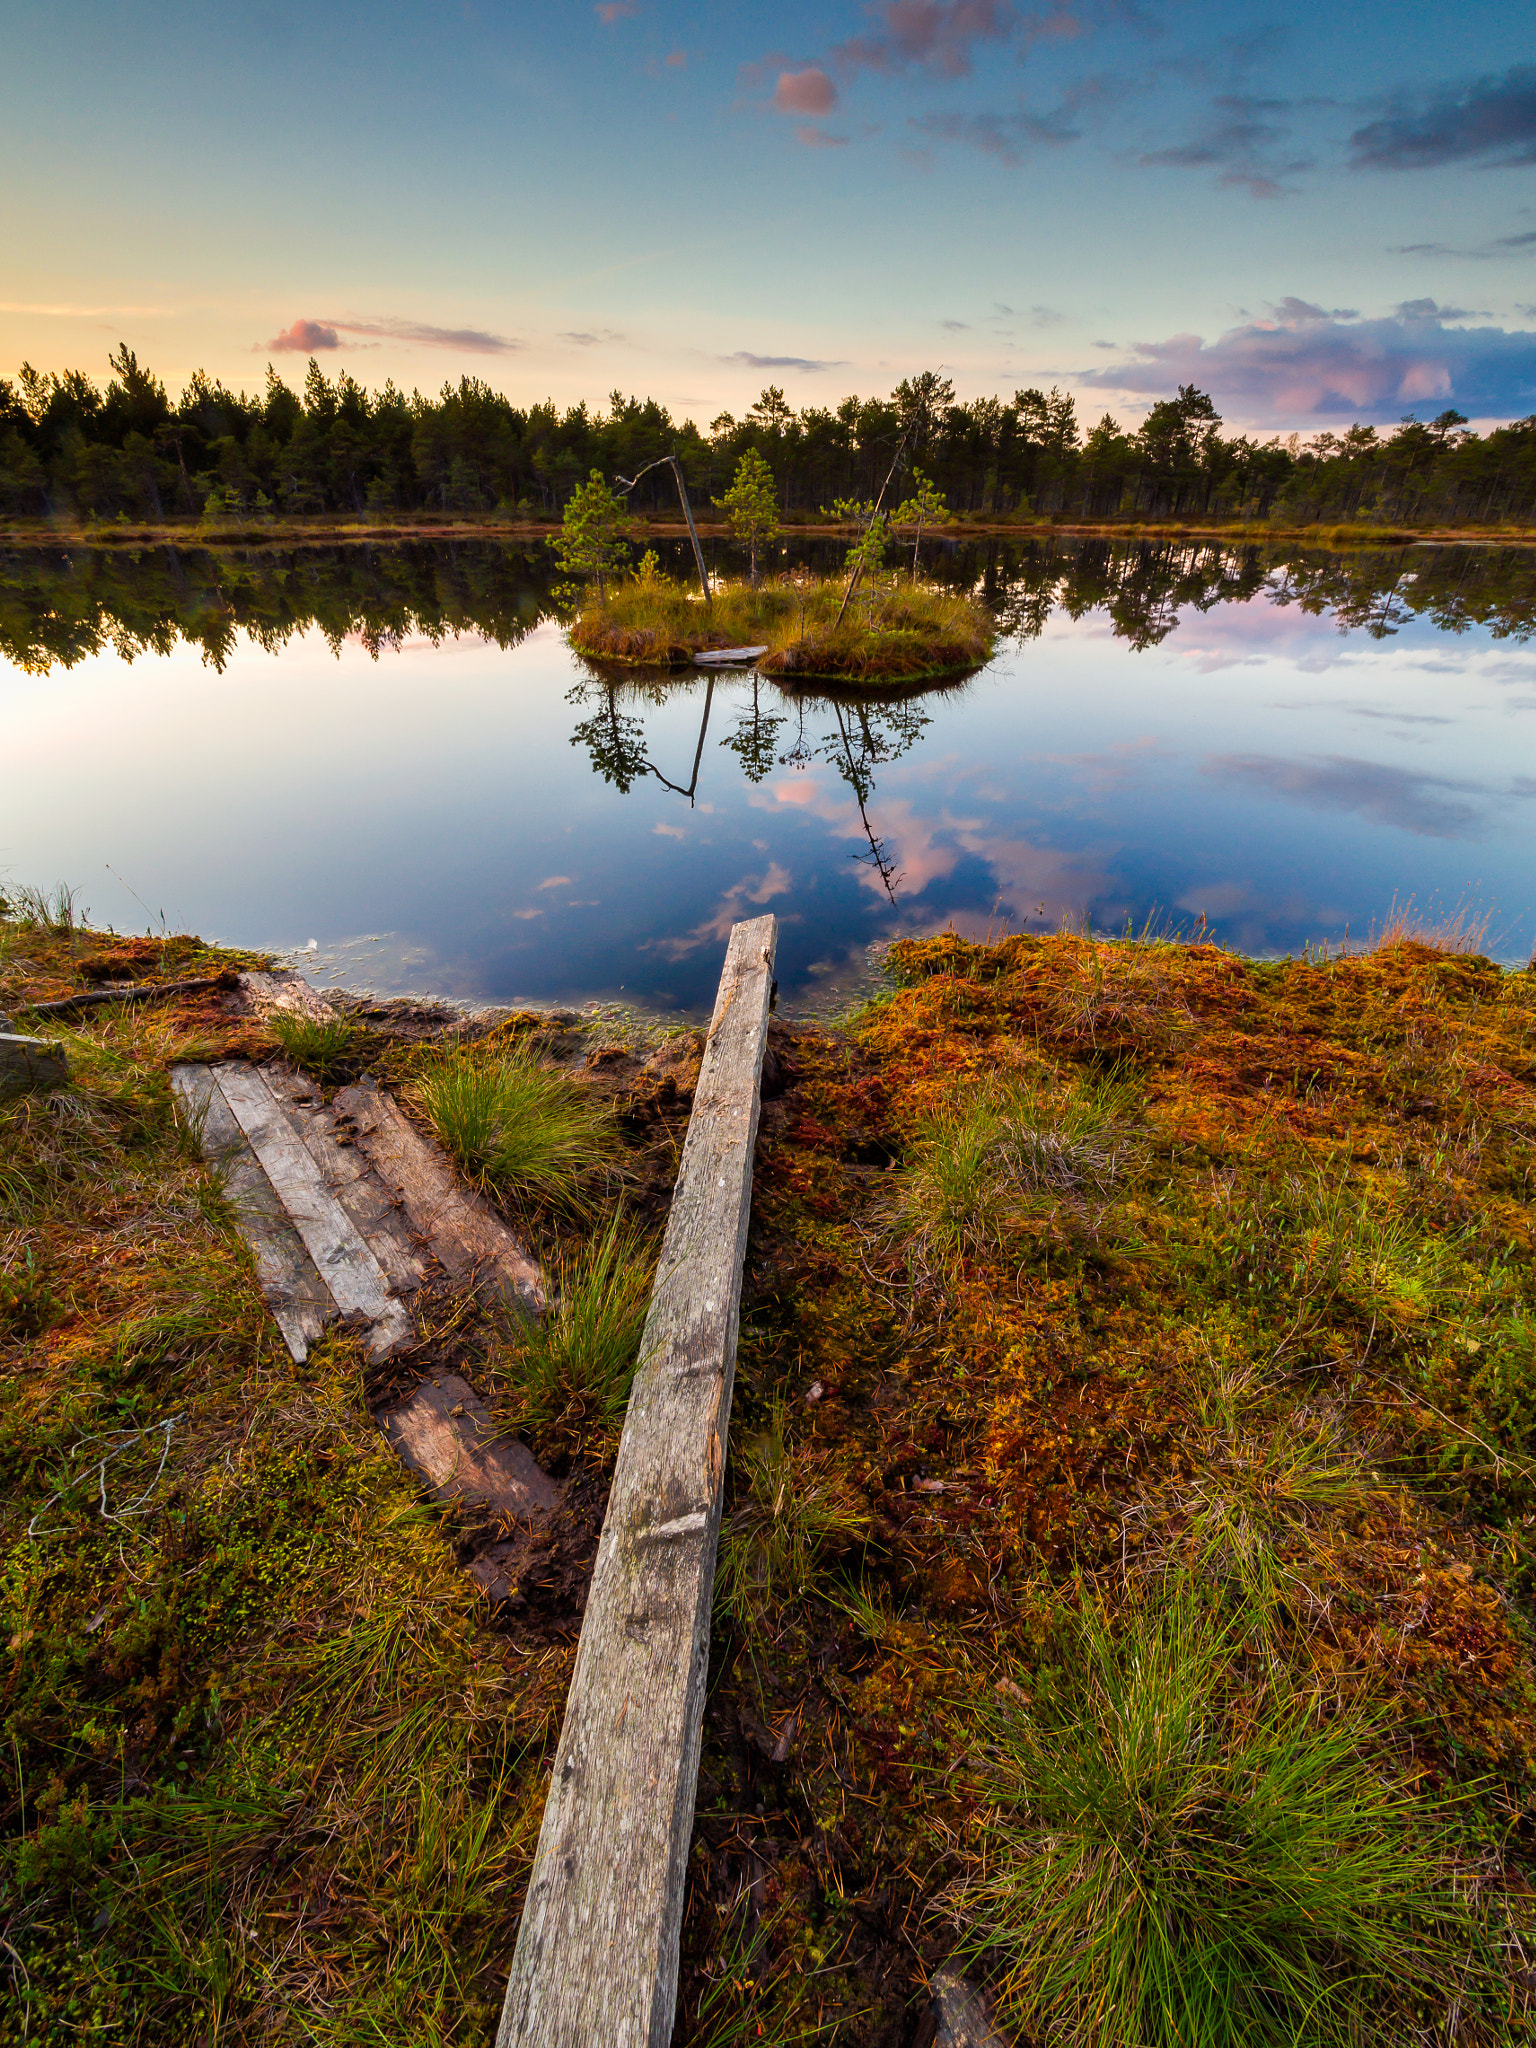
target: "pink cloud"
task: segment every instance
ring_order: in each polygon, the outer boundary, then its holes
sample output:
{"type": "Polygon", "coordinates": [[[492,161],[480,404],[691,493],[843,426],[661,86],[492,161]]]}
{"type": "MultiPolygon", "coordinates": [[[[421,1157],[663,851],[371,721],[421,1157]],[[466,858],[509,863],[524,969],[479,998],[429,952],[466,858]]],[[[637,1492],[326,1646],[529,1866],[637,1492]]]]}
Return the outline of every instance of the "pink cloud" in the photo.
{"type": "Polygon", "coordinates": [[[797,72],[780,72],[773,98],[773,105],[778,111],[815,116],[827,115],[836,104],[837,92],[831,77],[822,69],[812,66],[797,72]]]}
{"type": "Polygon", "coordinates": [[[1005,40],[1013,32],[1014,9],[1000,0],[888,0],[876,11],[884,34],[851,38],[833,53],[841,65],[849,69],[864,67],[887,71],[918,63],[947,76],[966,75],[972,68],[972,45],[979,40],[1005,40]]]}
{"type": "Polygon", "coordinates": [[[671,51],[667,56],[665,62],[668,67],[681,69],[685,67],[687,62],[687,52],[682,48],[671,51]]]}
{"type": "Polygon", "coordinates": [[[284,330],[265,345],[272,353],[295,352],[310,354],[320,351],[338,349],[341,345],[336,327],[316,320],[296,319],[289,329],[284,330]]]}
{"type": "Polygon", "coordinates": [[[847,136],[833,133],[818,129],[803,124],[796,127],[795,133],[797,141],[807,147],[819,148],[847,146],[849,140],[847,136]]]}
{"type": "Polygon", "coordinates": [[[611,25],[621,18],[632,16],[637,12],[637,0],[600,0],[593,10],[605,25],[611,25]]]}

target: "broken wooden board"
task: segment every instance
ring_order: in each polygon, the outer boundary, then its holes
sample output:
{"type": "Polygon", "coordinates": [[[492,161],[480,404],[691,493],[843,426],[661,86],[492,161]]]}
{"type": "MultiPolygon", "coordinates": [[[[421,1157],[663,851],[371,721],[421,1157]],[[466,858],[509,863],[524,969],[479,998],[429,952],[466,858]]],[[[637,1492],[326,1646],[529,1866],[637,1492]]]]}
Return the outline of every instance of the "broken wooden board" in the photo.
{"type": "Polygon", "coordinates": [[[933,2048],[1008,2048],[1008,2043],[992,2023],[987,2004],[978,1990],[950,1964],[934,1973],[929,1985],[934,2026],[933,2048]]]}
{"type": "Polygon", "coordinates": [[[515,1439],[498,1435],[488,1411],[468,1383],[456,1374],[446,1371],[430,1374],[383,1418],[384,1432],[403,1463],[427,1482],[438,1499],[446,1504],[483,1506],[508,1519],[533,1523],[548,1517],[560,1503],[561,1490],[543,1471],[526,1447],[515,1439]]]}
{"type": "Polygon", "coordinates": [[[768,651],[767,644],[700,651],[694,655],[695,666],[710,667],[746,663],[758,659],[768,651]]]}
{"type": "Polygon", "coordinates": [[[0,1033],[0,1097],[25,1092],[47,1090],[67,1085],[70,1075],[64,1048],[59,1042],[8,1032],[0,1033]]]}
{"type": "Polygon", "coordinates": [[[758,1084],[769,1018],[777,924],[771,915],[734,926],[708,1035],[589,1594],[567,1705],[497,2037],[498,2048],[669,2047],[675,2013],[680,1925],[696,1788],[714,1577],[759,1103],[758,1084]]]}
{"type": "Polygon", "coordinates": [[[267,1065],[260,1071],[314,1161],[324,1181],[358,1229],[382,1269],[393,1293],[411,1294],[428,1279],[429,1263],[413,1242],[412,1227],[398,1200],[370,1169],[369,1162],[352,1139],[350,1125],[324,1104],[320,1089],[306,1076],[286,1065],[267,1065]]]}
{"type": "Polygon", "coordinates": [[[175,1065],[171,1071],[172,1088],[207,1160],[220,1176],[239,1228],[252,1252],[259,1286],[293,1358],[301,1364],[337,1307],[207,1065],[175,1065]]]}
{"type": "Polygon", "coordinates": [[[211,1069],[213,1077],[341,1313],[361,1317],[368,1323],[367,1346],[374,1359],[386,1358],[416,1341],[410,1315],[391,1292],[383,1268],[358,1229],[324,1181],[314,1159],[260,1070],[241,1062],[224,1062],[211,1069]]]}
{"type": "Polygon", "coordinates": [[[259,1016],[266,1017],[275,1012],[286,1011],[323,1021],[335,1018],[335,1009],[299,974],[294,970],[250,971],[241,972],[239,979],[259,1016]]]}
{"type": "Polygon", "coordinates": [[[336,1093],[334,1108],[339,1124],[353,1133],[358,1147],[384,1186],[401,1205],[411,1227],[446,1271],[459,1280],[487,1280],[508,1298],[539,1315],[546,1305],[542,1274],[528,1250],[478,1196],[460,1186],[446,1156],[414,1127],[369,1076],[359,1082],[336,1093]]]}

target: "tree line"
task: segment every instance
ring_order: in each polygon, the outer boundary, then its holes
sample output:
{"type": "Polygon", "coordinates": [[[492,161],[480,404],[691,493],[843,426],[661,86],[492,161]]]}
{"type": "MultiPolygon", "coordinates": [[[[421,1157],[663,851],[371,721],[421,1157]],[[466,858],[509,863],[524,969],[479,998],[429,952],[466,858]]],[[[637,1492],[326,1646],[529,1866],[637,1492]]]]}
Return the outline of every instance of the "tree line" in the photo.
{"type": "MultiPolygon", "coordinates": [[[[1536,414],[1478,436],[1454,409],[1383,432],[1368,424],[1310,437],[1227,435],[1211,398],[1190,385],[1154,405],[1133,431],[1106,414],[1084,432],[1072,396],[1055,388],[957,403],[951,380],[932,370],[901,381],[887,398],[848,397],[834,407],[791,408],[779,387],[768,387],[743,415],[677,423],[660,403],[612,392],[606,410],[538,403],[524,409],[473,376],[444,386],[434,399],[387,384],[371,393],[345,371],[329,379],[313,358],[298,392],[269,365],[261,394],[238,393],[198,371],[177,400],[125,345],[113,352],[104,389],[82,372],[43,373],[24,363],[16,379],[0,378],[0,512],[13,518],[154,521],[417,515],[556,519],[593,470],[616,481],[674,454],[700,507],[722,498],[748,452],[770,466],[785,521],[813,517],[839,500],[874,500],[890,474],[920,470],[956,514],[977,519],[1251,519],[1280,524],[1492,524],[1536,519],[1536,414]]],[[[626,497],[637,513],[675,512],[671,473],[655,468],[626,497]]]]}

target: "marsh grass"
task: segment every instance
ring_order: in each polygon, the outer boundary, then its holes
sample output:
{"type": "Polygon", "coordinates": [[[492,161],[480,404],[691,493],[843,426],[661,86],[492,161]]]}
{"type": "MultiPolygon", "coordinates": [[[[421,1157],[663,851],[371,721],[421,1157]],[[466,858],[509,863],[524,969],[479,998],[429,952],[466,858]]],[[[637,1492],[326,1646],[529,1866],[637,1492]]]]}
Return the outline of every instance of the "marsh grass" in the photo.
{"type": "Polygon", "coordinates": [[[1270,2043],[1346,2048],[1420,2037],[1422,2007],[1450,2022],[1470,1991],[1472,1925],[1450,1886],[1446,1821],[1422,1791],[1397,1782],[1379,1759],[1380,1730],[1363,1714],[1331,1707],[1279,1667],[1239,1669],[1234,1631],[1225,1632],[1187,1598],[1132,1614],[1115,1630],[1091,1607],[1081,1611],[1068,1666],[1053,1688],[1036,1684],[1030,1708],[995,1713],[984,1863],[960,1890],[971,1946],[996,1963],[1005,2006],[1031,2036],[1086,2048],[1243,2048],[1270,2043]]]}
{"type": "Polygon", "coordinates": [[[268,1027],[292,1062],[323,1084],[347,1068],[359,1038],[358,1028],[348,1020],[338,1017],[317,1018],[293,1010],[277,1010],[266,1019],[268,1027]]]}
{"type": "Polygon", "coordinates": [[[63,936],[72,936],[82,923],[78,905],[78,891],[61,882],[49,889],[17,884],[9,885],[0,896],[0,914],[21,927],[63,936]]]}
{"type": "Polygon", "coordinates": [[[922,1120],[889,1215],[891,1229],[918,1263],[944,1266],[967,1256],[1001,1249],[1018,1232],[1033,1209],[1069,1207],[1085,1214],[1090,1203],[1106,1201],[1134,1153],[1139,1123],[1133,1090],[1115,1077],[1088,1073],[1065,1088],[1026,1078],[992,1078],[960,1091],[922,1120]]]}
{"type": "Polygon", "coordinates": [[[578,1214],[589,1206],[594,1181],[617,1165],[621,1148],[614,1113],[566,1072],[541,1062],[531,1050],[520,1047],[491,1059],[455,1051],[416,1082],[415,1098],[444,1148],[473,1182],[515,1202],[537,1202],[578,1214]]]}
{"type": "Polygon", "coordinates": [[[514,1334],[509,1374],[514,1390],[508,1407],[510,1418],[543,1448],[602,1450],[616,1442],[638,1366],[655,1262],[654,1246],[618,1212],[577,1253],[563,1255],[557,1266],[555,1299],[542,1320],[521,1325],[514,1334]]]}
{"type": "Polygon", "coordinates": [[[803,1594],[823,1557],[842,1554],[869,1532],[869,1512],[832,1478],[824,1463],[789,1441],[787,1409],[781,1397],[772,1399],[765,1425],[736,1449],[737,1500],[725,1522],[716,1579],[716,1608],[744,1638],[767,1627],[771,1610],[803,1594]]]}
{"type": "Polygon", "coordinates": [[[782,578],[753,588],[747,583],[719,583],[709,608],[685,586],[660,576],[617,582],[604,603],[586,607],[570,629],[571,644],[590,658],[646,666],[684,666],[702,649],[761,644],[769,649],[757,664],[765,674],[892,682],[973,668],[989,659],[997,632],[987,612],[973,599],[900,577],[871,590],[838,624],[847,579],[782,578]]]}

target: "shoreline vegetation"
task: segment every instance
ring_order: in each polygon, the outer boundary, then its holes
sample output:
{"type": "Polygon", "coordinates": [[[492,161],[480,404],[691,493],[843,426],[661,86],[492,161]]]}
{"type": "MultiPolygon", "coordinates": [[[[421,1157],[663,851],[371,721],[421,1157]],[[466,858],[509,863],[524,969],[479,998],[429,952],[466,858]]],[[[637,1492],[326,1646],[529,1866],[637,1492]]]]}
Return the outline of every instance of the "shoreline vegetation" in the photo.
{"type": "MultiPolygon", "coordinates": [[[[374,517],[343,513],[290,516],[88,520],[70,519],[0,520],[0,543],[18,548],[68,545],[110,548],[237,546],[244,548],[438,540],[552,539],[562,531],[561,519],[425,512],[374,517]]],[[[1245,518],[1075,517],[954,513],[949,523],[950,540],[1101,537],[1119,540],[1150,539],[1215,540],[1233,544],[1279,542],[1336,548],[1377,548],[1418,544],[1536,546],[1536,523],[1368,523],[1316,521],[1297,524],[1245,518]]],[[[854,521],[808,514],[783,516],[781,534],[788,539],[844,538],[861,531],[854,521]]],[[[679,515],[631,514],[625,528],[633,542],[687,540],[689,530],[679,515]]],[[[699,513],[696,529],[703,538],[731,538],[730,521],[699,513]]]]}
{"type": "Polygon", "coordinates": [[[687,668],[701,652],[762,643],[768,650],[751,664],[766,676],[857,684],[898,684],[971,672],[990,658],[998,636],[995,622],[975,599],[909,581],[871,586],[856,595],[839,625],[849,578],[783,578],[753,586],[746,581],[715,584],[710,604],[675,581],[655,574],[618,583],[602,603],[585,606],[567,632],[572,647],[591,661],[640,668],[687,668]]]}
{"type": "MultiPolygon", "coordinates": [[[[1535,2039],[1536,1769],[1536,973],[1500,971],[1475,930],[1396,920],[1364,949],[1258,961],[1189,938],[938,935],[892,945],[881,990],[837,1023],[770,1025],[680,1977],[678,2048],[825,2038],[860,2048],[918,2035],[933,1974],[957,1956],[1021,2037],[1130,2048],[1262,2034],[1311,2048],[1447,2037],[1481,2048],[1535,2039]]],[[[633,1358],[637,1314],[700,1064],[699,1030],[331,995],[332,1021],[273,1026],[224,986],[46,1020],[71,1061],[67,1087],[0,1103],[0,1620],[15,1657],[0,1724],[12,1775],[0,1854],[0,1928],[17,2039],[419,2040],[469,2048],[492,2031],[522,1904],[633,1358]],[[368,1070],[443,1141],[559,1278],[558,1307],[534,1338],[448,1285],[422,1304],[413,1367],[456,1370],[566,1488],[551,1548],[494,1607],[459,1568],[465,1525],[415,1491],[372,1420],[401,1384],[337,1324],[296,1369],[266,1313],[223,1189],[173,1108],[174,1062],[291,1059],[328,1095],[368,1070]]],[[[194,939],[84,929],[69,891],[9,890],[0,911],[0,1007],[24,1032],[30,1005],[128,981],[174,983],[262,962],[194,939]]]]}

